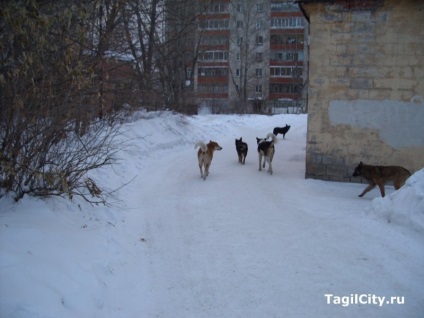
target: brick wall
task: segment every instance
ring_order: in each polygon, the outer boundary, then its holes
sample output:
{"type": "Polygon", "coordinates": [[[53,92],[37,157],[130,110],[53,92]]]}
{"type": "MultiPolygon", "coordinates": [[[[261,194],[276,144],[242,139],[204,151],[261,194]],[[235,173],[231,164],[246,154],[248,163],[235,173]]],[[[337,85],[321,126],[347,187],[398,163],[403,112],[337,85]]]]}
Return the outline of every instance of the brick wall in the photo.
{"type": "Polygon", "coordinates": [[[316,3],[306,1],[303,5],[304,10],[310,21],[310,36],[308,122],[306,168],[306,177],[337,181],[360,181],[356,178],[351,178],[352,171],[360,160],[369,164],[392,165],[401,165],[414,172],[424,167],[424,2],[411,0],[400,1],[394,0],[350,1],[350,6],[346,6],[347,1],[332,1],[316,3]]]}

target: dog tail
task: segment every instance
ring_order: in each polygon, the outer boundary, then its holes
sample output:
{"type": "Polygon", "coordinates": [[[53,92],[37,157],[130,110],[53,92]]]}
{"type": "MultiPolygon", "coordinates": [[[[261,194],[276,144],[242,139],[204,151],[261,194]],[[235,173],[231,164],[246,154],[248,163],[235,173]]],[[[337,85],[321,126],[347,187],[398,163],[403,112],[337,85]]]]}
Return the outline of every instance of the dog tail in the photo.
{"type": "Polygon", "coordinates": [[[194,147],[196,150],[197,146],[198,148],[199,146],[204,153],[207,149],[206,144],[204,142],[200,141],[196,142],[196,143],[194,147]]]}
{"type": "Polygon", "coordinates": [[[267,138],[271,138],[271,145],[275,144],[277,143],[277,139],[275,134],[271,133],[268,133],[267,138]]]}

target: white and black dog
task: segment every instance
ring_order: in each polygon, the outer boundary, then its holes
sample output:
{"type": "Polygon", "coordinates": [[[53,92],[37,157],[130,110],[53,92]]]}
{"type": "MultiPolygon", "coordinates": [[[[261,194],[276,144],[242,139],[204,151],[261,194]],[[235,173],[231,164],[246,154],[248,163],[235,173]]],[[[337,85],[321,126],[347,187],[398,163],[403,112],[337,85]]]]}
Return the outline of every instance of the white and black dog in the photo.
{"type": "Polygon", "coordinates": [[[259,171],[261,171],[262,167],[265,168],[265,162],[268,162],[269,166],[268,173],[272,174],[273,173],[272,166],[272,160],[275,152],[275,148],[274,145],[277,141],[276,137],[273,133],[269,133],[266,139],[256,138],[257,139],[259,162],[259,171]],[[263,166],[261,166],[262,162],[262,157],[264,157],[264,159],[263,166]],[[271,141],[266,140],[271,137],[271,141]]]}

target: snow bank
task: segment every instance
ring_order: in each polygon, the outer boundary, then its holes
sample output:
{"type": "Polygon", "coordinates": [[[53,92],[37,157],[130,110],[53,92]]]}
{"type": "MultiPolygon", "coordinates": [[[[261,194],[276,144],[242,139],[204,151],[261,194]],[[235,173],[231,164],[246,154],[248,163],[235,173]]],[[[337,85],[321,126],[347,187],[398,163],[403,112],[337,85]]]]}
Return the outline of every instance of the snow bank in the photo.
{"type": "Polygon", "coordinates": [[[375,198],[372,202],[371,208],[367,209],[367,213],[386,219],[389,223],[392,222],[398,224],[405,225],[419,231],[424,231],[424,168],[415,173],[408,179],[403,187],[389,195],[383,198],[375,198]]]}

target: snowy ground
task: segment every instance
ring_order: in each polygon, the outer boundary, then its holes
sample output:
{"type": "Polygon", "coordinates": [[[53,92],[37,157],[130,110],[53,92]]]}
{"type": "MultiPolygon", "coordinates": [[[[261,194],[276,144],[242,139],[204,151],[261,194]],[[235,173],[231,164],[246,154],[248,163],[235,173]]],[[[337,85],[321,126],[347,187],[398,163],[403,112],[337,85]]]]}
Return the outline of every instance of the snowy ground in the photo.
{"type": "Polygon", "coordinates": [[[26,197],[16,205],[11,198],[0,198],[0,318],[35,317],[115,317],[119,318],[162,317],[180,318],[225,317],[261,318],[276,317],[424,317],[424,170],[415,173],[397,193],[389,186],[383,200],[375,189],[363,198],[357,197],[366,185],[305,180],[306,115],[248,116],[211,115],[188,117],[166,113],[146,113],[144,118],[125,125],[125,136],[132,141],[123,144],[120,165],[94,173],[92,177],[112,190],[134,178],[132,182],[121,190],[114,207],[92,207],[79,202],[54,199],[44,201],[26,197]],[[271,177],[265,170],[259,173],[255,137],[264,137],[274,126],[292,125],[285,141],[279,136],[271,177]],[[197,140],[209,141],[216,140],[224,149],[215,153],[209,178],[201,181],[194,144],[197,140]],[[234,140],[241,137],[250,145],[245,166],[238,164],[234,140]],[[388,304],[393,295],[395,304],[388,304]]]}

